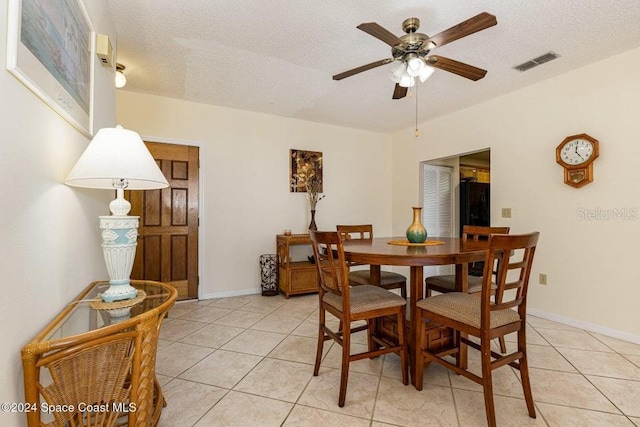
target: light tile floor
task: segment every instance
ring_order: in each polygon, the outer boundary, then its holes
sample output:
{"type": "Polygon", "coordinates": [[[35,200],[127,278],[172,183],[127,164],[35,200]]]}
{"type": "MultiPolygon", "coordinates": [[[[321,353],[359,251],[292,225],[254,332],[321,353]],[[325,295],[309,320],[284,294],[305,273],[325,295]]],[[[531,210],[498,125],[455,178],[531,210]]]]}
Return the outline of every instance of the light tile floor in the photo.
{"type": "MultiPolygon", "coordinates": [[[[351,364],[346,403],[342,409],[337,406],[340,365],[340,345],[326,341],[319,377],[312,376],[317,334],[317,295],[292,297],[287,300],[283,296],[265,297],[256,295],[176,304],[162,326],[156,370],[168,403],[162,412],[161,426],[418,426],[486,426],[482,389],[478,385],[435,364],[425,369],[425,388],[419,392],[412,386],[404,386],[400,379],[399,359],[394,353],[372,360],[366,359],[351,364]]],[[[538,416],[535,420],[528,417],[518,372],[509,366],[494,371],[494,389],[498,426],[640,426],[640,346],[531,316],[528,327],[528,349],[533,393],[538,416]]],[[[352,352],[365,348],[366,338],[363,331],[354,338],[352,352]]],[[[469,367],[479,371],[477,352],[470,350],[469,367]]],[[[516,338],[507,336],[508,345],[513,346],[516,338]]]]}

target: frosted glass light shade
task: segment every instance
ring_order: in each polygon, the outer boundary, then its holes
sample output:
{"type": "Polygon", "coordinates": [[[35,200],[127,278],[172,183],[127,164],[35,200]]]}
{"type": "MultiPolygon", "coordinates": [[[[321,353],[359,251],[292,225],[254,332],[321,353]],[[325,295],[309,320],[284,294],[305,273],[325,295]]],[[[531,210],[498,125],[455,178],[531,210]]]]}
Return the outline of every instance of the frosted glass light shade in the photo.
{"type": "Polygon", "coordinates": [[[391,68],[390,79],[395,83],[399,83],[403,74],[405,73],[406,67],[404,63],[402,62],[398,62],[391,68]]]}
{"type": "Polygon", "coordinates": [[[125,86],[127,82],[126,76],[125,76],[123,72],[118,70],[115,74],[115,87],[117,88],[121,88],[125,86]]]}
{"type": "Polygon", "coordinates": [[[409,59],[407,63],[407,72],[410,76],[415,77],[419,75],[421,71],[425,66],[426,65],[422,59],[418,57],[414,57],[410,59],[409,59]]]}
{"type": "Polygon", "coordinates": [[[398,84],[403,87],[413,87],[415,84],[415,79],[406,72],[402,75],[402,76],[398,84]]]}
{"type": "Polygon", "coordinates": [[[114,128],[104,128],[99,130],[65,180],[65,184],[72,186],[103,189],[114,189],[113,180],[126,180],[128,190],[145,190],[165,188],[169,186],[168,182],[139,135],[133,131],[118,126],[114,128]]]}
{"type": "Polygon", "coordinates": [[[420,81],[424,83],[434,72],[435,70],[436,69],[430,66],[426,65],[421,69],[419,76],[420,81]]]}

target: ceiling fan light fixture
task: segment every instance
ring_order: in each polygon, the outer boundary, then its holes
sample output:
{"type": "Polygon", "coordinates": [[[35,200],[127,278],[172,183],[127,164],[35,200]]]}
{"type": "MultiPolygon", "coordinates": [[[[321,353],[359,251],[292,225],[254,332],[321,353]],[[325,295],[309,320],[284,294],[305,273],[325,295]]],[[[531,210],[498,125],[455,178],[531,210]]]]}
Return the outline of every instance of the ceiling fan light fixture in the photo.
{"type": "Polygon", "coordinates": [[[399,83],[402,77],[402,76],[405,72],[405,67],[404,63],[400,62],[396,63],[391,69],[390,75],[389,76],[391,80],[395,83],[399,83]]]}
{"type": "Polygon", "coordinates": [[[420,72],[419,77],[420,81],[423,83],[434,73],[435,69],[436,68],[430,67],[432,66],[425,65],[420,72]]]}
{"type": "Polygon", "coordinates": [[[403,87],[412,87],[415,85],[415,81],[414,77],[413,77],[406,72],[402,75],[402,76],[398,84],[403,87]]]}
{"type": "Polygon", "coordinates": [[[119,63],[116,64],[115,83],[115,87],[118,88],[123,88],[126,84],[127,82],[126,77],[123,72],[124,71],[126,67],[123,65],[119,63]]]}
{"type": "Polygon", "coordinates": [[[414,77],[419,76],[422,70],[426,65],[423,59],[419,57],[415,56],[414,56],[407,61],[407,72],[410,76],[414,77]]]}

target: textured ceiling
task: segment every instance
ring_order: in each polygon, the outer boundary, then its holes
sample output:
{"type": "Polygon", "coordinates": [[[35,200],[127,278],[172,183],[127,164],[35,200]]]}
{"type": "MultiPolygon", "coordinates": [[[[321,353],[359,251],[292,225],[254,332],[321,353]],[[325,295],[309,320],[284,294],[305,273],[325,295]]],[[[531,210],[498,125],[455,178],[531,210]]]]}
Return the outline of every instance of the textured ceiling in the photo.
{"type": "Polygon", "coordinates": [[[485,78],[475,82],[438,69],[418,90],[418,122],[435,118],[636,47],[640,47],[640,0],[430,0],[251,0],[107,0],[117,29],[117,61],[125,65],[129,90],[233,108],[388,133],[411,127],[415,121],[415,98],[391,100],[394,84],[388,77],[390,64],[338,81],[331,80],[334,74],[391,56],[389,46],[355,27],[362,22],[376,22],[397,35],[403,35],[401,24],[404,19],[415,16],[421,20],[420,32],[431,36],[485,11],[497,16],[498,25],[433,50],[432,54],[444,56],[488,70],[485,78]],[[522,73],[511,68],[550,51],[560,54],[560,58],[522,73]]]}

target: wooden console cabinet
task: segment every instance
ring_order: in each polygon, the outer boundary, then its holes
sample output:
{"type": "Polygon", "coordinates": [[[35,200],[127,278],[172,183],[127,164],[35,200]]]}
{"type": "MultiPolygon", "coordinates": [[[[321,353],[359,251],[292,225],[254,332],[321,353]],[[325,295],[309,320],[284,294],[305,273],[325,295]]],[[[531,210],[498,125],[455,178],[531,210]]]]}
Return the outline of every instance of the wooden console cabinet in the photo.
{"type": "Polygon", "coordinates": [[[291,295],[314,293],[318,291],[317,275],[316,266],[307,260],[293,261],[291,257],[291,252],[292,246],[301,245],[311,246],[311,241],[308,234],[294,234],[290,235],[278,234],[276,238],[277,251],[279,264],[279,289],[287,299],[291,295]]]}

